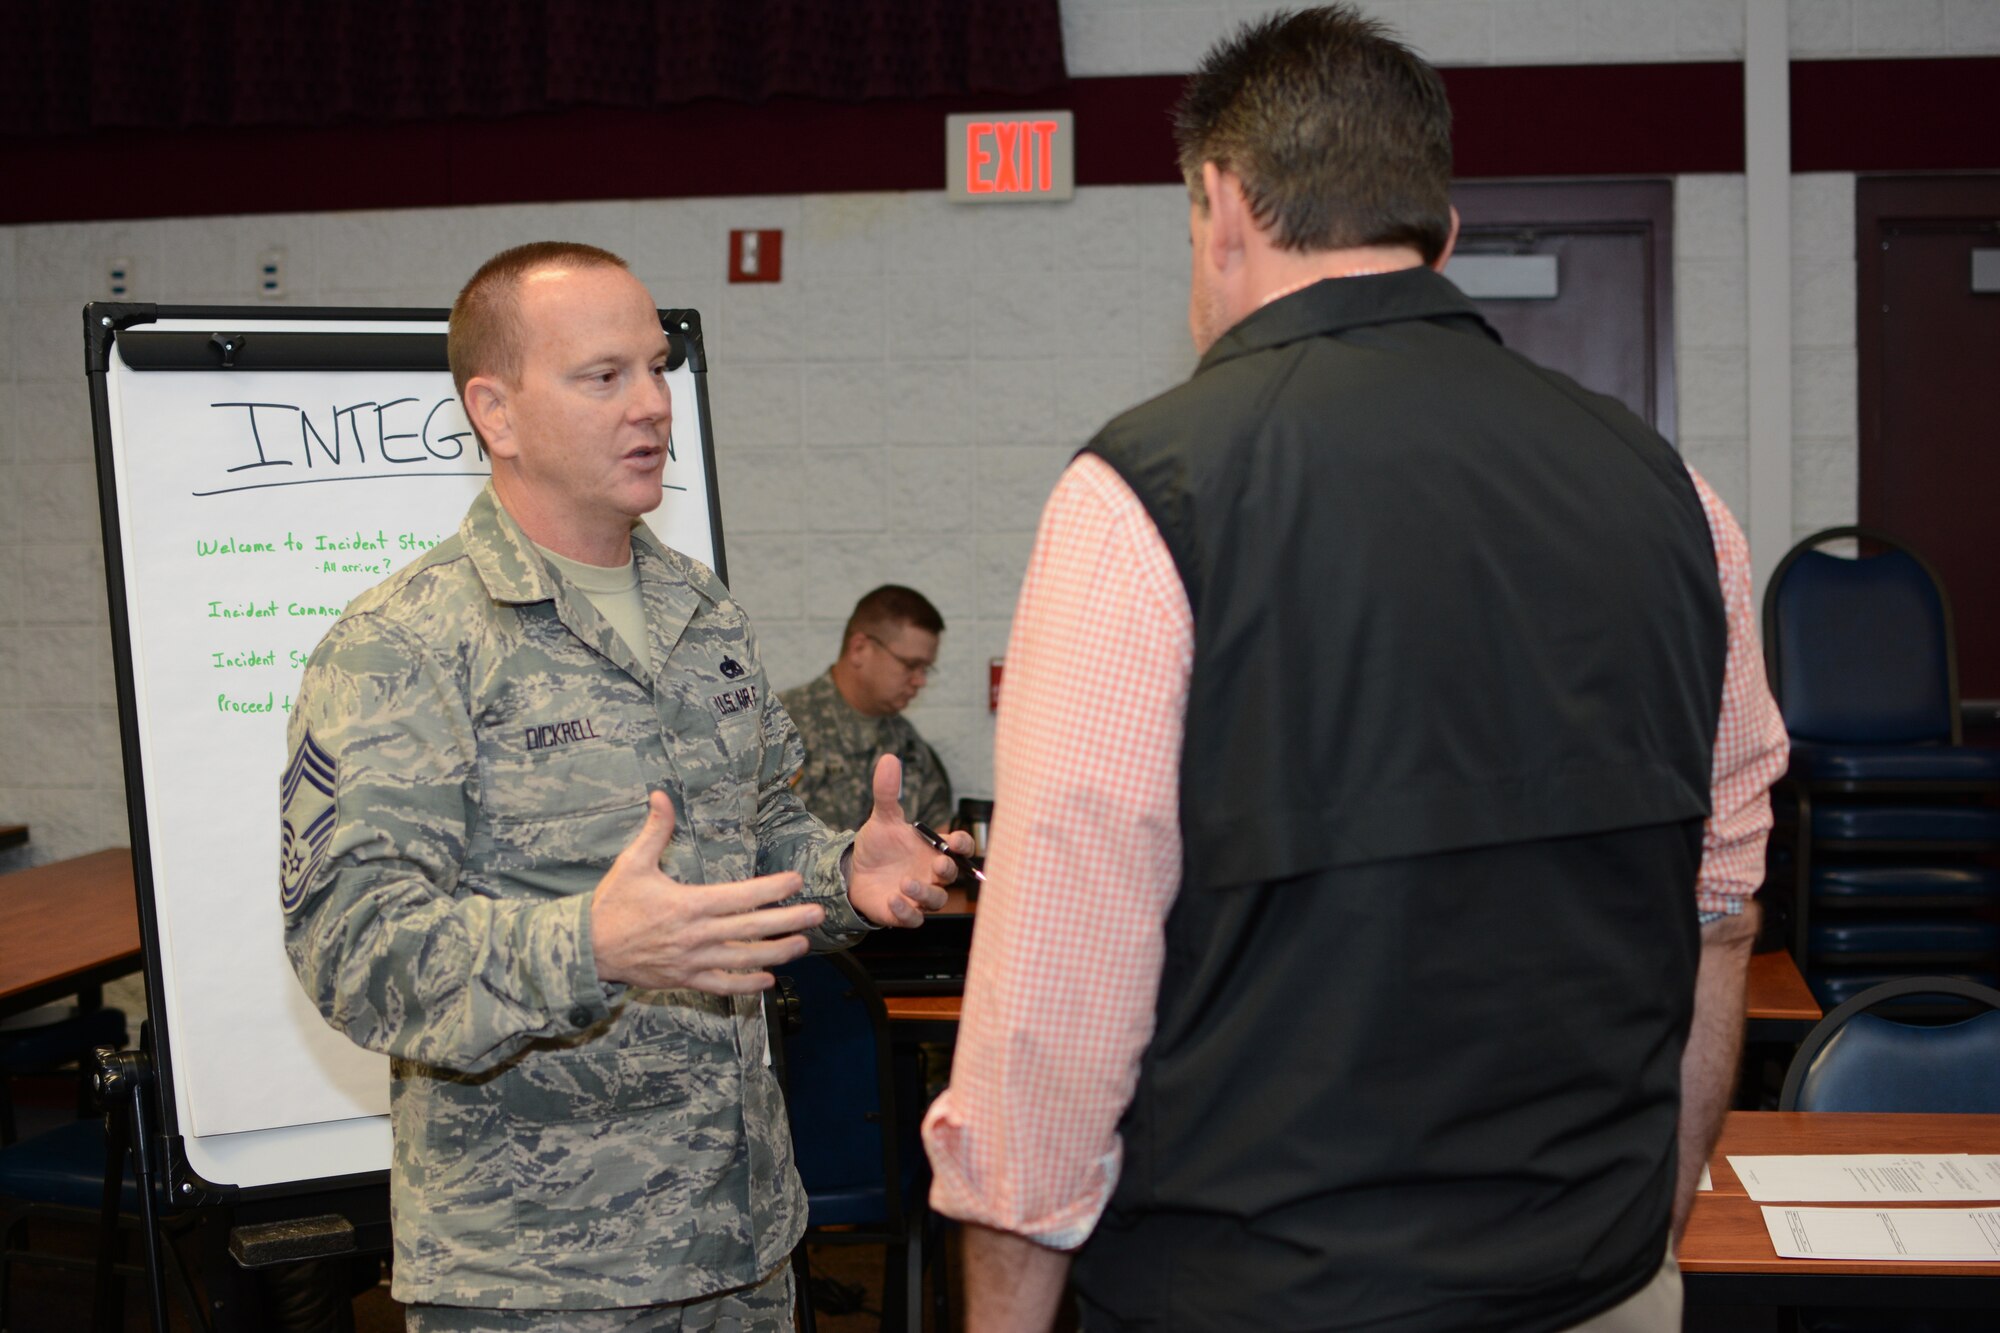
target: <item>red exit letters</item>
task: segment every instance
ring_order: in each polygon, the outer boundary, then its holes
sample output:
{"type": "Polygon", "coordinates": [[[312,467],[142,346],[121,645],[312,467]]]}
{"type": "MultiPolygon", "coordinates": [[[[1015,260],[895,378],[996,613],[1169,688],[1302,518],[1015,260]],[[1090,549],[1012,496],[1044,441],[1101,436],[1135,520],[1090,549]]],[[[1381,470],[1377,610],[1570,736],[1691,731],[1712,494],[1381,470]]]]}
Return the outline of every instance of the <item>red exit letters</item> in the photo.
{"type": "Polygon", "coordinates": [[[945,116],[945,184],[947,197],[955,202],[981,204],[1038,204],[1072,199],[1075,191],[1075,118],[1071,109],[1021,110],[957,113],[945,116]]]}
{"type": "Polygon", "coordinates": [[[1059,126],[1055,120],[993,121],[973,120],[965,126],[966,173],[963,185],[969,194],[1049,194],[1053,185],[1053,143],[1059,126]]]}

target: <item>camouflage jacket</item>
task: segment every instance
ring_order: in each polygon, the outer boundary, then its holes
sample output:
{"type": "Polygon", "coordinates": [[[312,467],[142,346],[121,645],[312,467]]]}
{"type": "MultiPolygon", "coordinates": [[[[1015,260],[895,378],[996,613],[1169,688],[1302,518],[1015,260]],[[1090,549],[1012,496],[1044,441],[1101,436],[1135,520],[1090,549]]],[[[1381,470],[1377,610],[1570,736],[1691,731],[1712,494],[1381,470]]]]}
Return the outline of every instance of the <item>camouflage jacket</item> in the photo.
{"type": "Polygon", "coordinates": [[[943,831],[953,814],[950,781],[942,762],[903,714],[872,718],[855,710],[840,693],[829,671],[812,681],[782,692],[780,698],[804,741],[807,757],[795,790],[807,809],[834,828],[850,829],[865,821],[872,806],[871,779],[876,758],[888,752],[899,756],[903,772],[902,803],[907,817],[943,831]]]}
{"type": "Polygon", "coordinates": [[[792,791],[800,741],[767,685],[744,613],[712,573],[635,527],[633,543],[651,643],[642,663],[589,602],[547,566],[489,489],[475,501],[456,535],[351,604],[311,657],[289,725],[282,864],[286,949],[302,985],[330,1023],[364,1046],[392,1056],[394,1294],[399,1300],[492,1307],[585,1308],[685,1300],[756,1281],[783,1261],[803,1230],[805,1209],[757,998],[640,990],[598,981],[591,943],[591,889],[643,822],[649,787],[671,795],[678,822],[662,868],[680,882],[721,882],[792,868],[828,910],[814,946],[850,944],[866,927],[847,901],[837,863],[849,842],[811,818],[792,791]]]}

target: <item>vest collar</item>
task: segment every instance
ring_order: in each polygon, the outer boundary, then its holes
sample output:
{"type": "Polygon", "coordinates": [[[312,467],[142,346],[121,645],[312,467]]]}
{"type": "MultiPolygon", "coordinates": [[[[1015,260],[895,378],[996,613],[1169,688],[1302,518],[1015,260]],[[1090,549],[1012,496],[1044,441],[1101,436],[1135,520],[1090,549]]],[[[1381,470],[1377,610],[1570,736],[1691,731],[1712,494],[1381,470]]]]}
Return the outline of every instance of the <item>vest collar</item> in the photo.
{"type": "Polygon", "coordinates": [[[1238,357],[1308,338],[1364,326],[1449,317],[1470,317],[1484,334],[1498,343],[1501,339],[1456,286],[1429,267],[1419,266],[1390,273],[1325,279],[1278,299],[1249,314],[1223,335],[1200,361],[1197,373],[1238,357]]]}

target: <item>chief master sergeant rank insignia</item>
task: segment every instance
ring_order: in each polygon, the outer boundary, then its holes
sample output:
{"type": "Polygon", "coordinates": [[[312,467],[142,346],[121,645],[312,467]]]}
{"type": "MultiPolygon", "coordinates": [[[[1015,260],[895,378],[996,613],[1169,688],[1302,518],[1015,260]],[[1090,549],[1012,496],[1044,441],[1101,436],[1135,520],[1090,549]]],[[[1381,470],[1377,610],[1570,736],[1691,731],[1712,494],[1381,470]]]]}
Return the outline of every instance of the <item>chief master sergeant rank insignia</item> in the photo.
{"type": "Polygon", "coordinates": [[[281,833],[281,907],[288,912],[297,907],[312,875],[324,858],[334,825],[336,808],[335,793],[336,761],[320,747],[307,728],[283,776],[281,787],[282,812],[281,833]]]}

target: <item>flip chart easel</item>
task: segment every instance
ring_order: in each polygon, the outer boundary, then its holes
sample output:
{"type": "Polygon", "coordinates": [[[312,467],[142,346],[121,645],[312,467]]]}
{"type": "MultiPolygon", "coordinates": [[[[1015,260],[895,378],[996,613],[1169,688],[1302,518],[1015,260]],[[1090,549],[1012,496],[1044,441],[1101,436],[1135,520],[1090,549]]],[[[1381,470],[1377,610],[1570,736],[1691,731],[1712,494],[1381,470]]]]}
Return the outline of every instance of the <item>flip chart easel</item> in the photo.
{"type": "MultiPolygon", "coordinates": [[[[348,601],[452,534],[491,471],[446,369],[444,310],[272,309],[91,303],[83,314],[132,845],[151,1014],[152,1076],[168,1201],[178,1207],[385,1179],[390,1157],[387,1062],[327,1027],[300,989],[282,952],[278,796],[287,716],[306,658],[348,601]]],[[[663,505],[647,520],[666,543],[725,574],[699,314],[689,309],[660,311],[673,353],[668,381],[675,410],[663,505]]]]}

